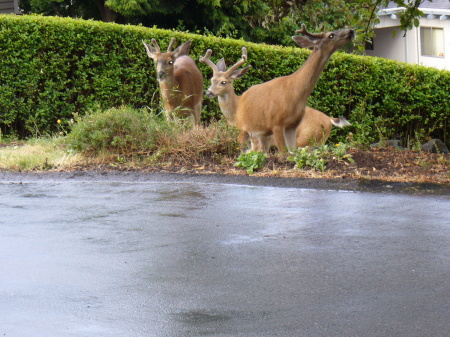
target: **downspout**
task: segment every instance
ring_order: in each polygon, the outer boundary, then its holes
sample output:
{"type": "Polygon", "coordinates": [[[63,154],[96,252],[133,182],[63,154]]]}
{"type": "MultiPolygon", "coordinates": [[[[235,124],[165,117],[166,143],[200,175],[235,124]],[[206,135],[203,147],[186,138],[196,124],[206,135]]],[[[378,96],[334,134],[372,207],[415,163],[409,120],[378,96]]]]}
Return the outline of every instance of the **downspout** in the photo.
{"type": "Polygon", "coordinates": [[[416,64],[419,64],[419,61],[421,53],[421,48],[419,38],[420,26],[420,24],[418,28],[417,26],[415,29],[415,36],[417,52],[416,53],[416,64]]]}
{"type": "Polygon", "coordinates": [[[405,55],[404,57],[405,61],[403,62],[408,63],[408,38],[405,34],[404,39],[404,49],[405,55]]]}

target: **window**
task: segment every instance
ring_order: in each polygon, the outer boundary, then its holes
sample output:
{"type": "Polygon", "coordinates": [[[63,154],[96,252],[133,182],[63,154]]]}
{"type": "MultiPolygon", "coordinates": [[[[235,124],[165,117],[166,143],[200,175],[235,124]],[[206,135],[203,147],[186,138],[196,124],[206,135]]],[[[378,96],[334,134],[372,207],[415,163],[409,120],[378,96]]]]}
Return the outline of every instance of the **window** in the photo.
{"type": "Polygon", "coordinates": [[[429,56],[444,57],[444,32],[442,28],[421,27],[420,31],[421,41],[421,52],[423,56],[429,56]]]}

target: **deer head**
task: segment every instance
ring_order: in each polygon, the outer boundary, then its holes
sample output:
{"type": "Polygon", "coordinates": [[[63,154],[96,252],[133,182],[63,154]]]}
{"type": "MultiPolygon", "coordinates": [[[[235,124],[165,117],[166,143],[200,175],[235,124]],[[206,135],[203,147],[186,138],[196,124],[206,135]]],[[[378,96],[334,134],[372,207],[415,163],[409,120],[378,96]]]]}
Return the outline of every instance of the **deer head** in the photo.
{"type": "Polygon", "coordinates": [[[155,39],[151,39],[153,46],[151,46],[143,41],[146,50],[149,57],[155,61],[157,68],[157,77],[159,81],[164,81],[164,79],[168,78],[173,75],[174,67],[176,59],[180,57],[188,54],[192,41],[188,41],[183,44],[179,46],[173,51],[172,50],[173,45],[175,41],[175,38],[172,38],[170,42],[166,52],[164,53],[161,52],[160,48],[155,39]]]}
{"type": "Polygon", "coordinates": [[[302,34],[297,36],[293,36],[292,38],[299,46],[313,50],[322,50],[326,52],[331,54],[352,40],[355,36],[354,30],[350,29],[346,29],[332,32],[312,33],[308,32],[304,24],[303,23],[300,30],[296,30],[296,34],[302,34]]]}
{"type": "Polygon", "coordinates": [[[247,61],[247,49],[244,47],[242,47],[242,55],[240,60],[238,61],[227,70],[225,62],[223,58],[219,60],[217,64],[215,64],[211,61],[210,57],[212,53],[212,49],[208,49],[204,57],[200,57],[200,62],[204,63],[211,67],[213,71],[213,76],[211,79],[211,85],[206,92],[206,96],[210,98],[227,94],[234,93],[233,81],[240,78],[244,76],[250,67],[250,66],[241,69],[237,69],[247,61]]]}

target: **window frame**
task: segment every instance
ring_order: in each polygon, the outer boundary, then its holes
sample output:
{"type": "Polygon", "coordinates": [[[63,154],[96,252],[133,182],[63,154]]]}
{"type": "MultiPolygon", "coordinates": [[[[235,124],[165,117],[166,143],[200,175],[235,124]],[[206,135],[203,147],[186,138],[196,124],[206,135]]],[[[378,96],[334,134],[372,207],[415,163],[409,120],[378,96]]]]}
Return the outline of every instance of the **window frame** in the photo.
{"type": "Polygon", "coordinates": [[[444,30],[442,27],[422,26],[420,28],[420,51],[422,57],[427,57],[445,58],[445,43],[444,30]],[[437,51],[438,47],[435,35],[434,36],[433,30],[437,30],[442,32],[442,38],[440,42],[442,46],[442,52],[437,51]],[[431,49],[431,54],[427,53],[427,49],[431,49]],[[425,43],[432,44],[429,46],[425,45],[425,43]],[[425,33],[429,31],[429,33],[425,33]]]}

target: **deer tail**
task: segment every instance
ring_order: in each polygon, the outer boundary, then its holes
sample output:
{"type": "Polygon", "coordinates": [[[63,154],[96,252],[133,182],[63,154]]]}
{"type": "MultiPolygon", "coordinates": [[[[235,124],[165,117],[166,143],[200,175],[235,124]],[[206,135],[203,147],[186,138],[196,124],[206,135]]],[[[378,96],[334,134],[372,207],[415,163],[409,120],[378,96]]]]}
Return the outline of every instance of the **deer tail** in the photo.
{"type": "Polygon", "coordinates": [[[343,128],[347,126],[351,125],[351,123],[349,123],[345,117],[340,117],[342,118],[331,118],[331,123],[335,126],[341,128],[343,128]]]}

